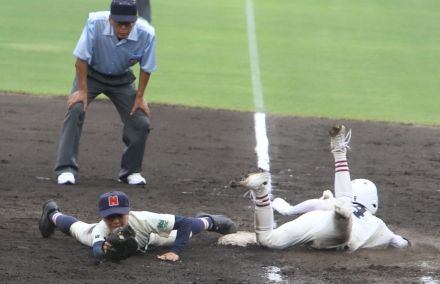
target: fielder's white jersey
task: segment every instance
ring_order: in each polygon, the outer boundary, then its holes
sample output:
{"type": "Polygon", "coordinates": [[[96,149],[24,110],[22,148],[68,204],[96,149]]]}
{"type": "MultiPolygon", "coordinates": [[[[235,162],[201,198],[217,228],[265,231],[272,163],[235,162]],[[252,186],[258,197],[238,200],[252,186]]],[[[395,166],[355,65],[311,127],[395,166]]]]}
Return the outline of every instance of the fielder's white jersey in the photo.
{"type": "MultiPolygon", "coordinates": [[[[175,216],[170,214],[161,214],[145,211],[129,211],[129,217],[128,224],[132,227],[136,234],[136,240],[140,248],[144,248],[149,244],[150,234],[152,233],[162,237],[168,237],[173,229],[175,221],[175,216]]],[[[90,227],[83,226],[81,227],[90,232],[91,229],[92,242],[87,245],[93,246],[93,244],[99,241],[104,241],[106,236],[110,235],[110,231],[103,219],[99,223],[93,224],[85,224],[90,227]]]]}
{"type": "Polygon", "coordinates": [[[162,214],[154,213],[146,211],[130,211],[129,220],[129,224],[134,230],[136,234],[136,240],[140,248],[146,248],[149,243],[151,234],[154,234],[163,237],[167,238],[170,234],[173,229],[175,222],[175,215],[167,214],[162,214]]]}
{"type": "Polygon", "coordinates": [[[396,236],[386,225],[382,220],[372,214],[364,207],[354,203],[353,205],[352,228],[350,237],[345,248],[350,251],[354,251],[361,248],[376,248],[386,247],[392,244],[392,241],[396,236]]]}

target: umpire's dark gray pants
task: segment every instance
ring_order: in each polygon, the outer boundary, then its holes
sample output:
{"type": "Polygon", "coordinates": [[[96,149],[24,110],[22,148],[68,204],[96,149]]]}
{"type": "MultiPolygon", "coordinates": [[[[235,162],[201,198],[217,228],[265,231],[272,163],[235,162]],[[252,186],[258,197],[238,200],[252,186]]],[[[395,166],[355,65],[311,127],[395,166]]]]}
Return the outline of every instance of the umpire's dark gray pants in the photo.
{"type": "Polygon", "coordinates": [[[139,16],[143,18],[149,22],[151,25],[151,9],[150,0],[136,0],[138,11],[139,16]]]}
{"type": "MultiPolygon", "coordinates": [[[[89,76],[87,81],[88,83],[88,105],[100,94],[103,93],[112,101],[116,108],[124,125],[122,139],[126,147],[122,154],[121,167],[118,178],[123,179],[133,173],[141,172],[143,157],[145,149],[146,141],[148,137],[150,128],[150,123],[149,119],[144,112],[138,109],[132,116],[130,114],[136,95],[136,90],[133,82],[126,84],[114,86],[103,83],[89,76]]],[[[79,170],[78,157],[80,138],[85,117],[85,115],[83,103],[76,103],[66,113],[59,143],[55,171],[58,175],[64,172],[70,172],[77,176],[79,170]]],[[[72,90],[72,95],[78,88],[78,83],[76,78],[72,90]]]]}

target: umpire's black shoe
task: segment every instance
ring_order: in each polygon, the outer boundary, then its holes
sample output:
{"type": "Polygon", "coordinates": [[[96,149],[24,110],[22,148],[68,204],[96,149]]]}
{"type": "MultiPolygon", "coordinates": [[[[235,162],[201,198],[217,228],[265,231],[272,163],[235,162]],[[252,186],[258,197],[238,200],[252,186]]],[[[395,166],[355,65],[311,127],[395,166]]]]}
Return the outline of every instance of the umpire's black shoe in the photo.
{"type": "Polygon", "coordinates": [[[224,235],[234,233],[238,232],[237,231],[237,227],[235,223],[229,218],[223,215],[212,215],[207,213],[201,212],[196,215],[197,218],[209,217],[213,221],[213,225],[211,229],[208,229],[208,231],[213,231],[224,235]]]}
{"type": "Polygon", "coordinates": [[[55,201],[51,200],[47,200],[43,205],[43,211],[41,216],[39,220],[39,228],[41,235],[45,238],[50,237],[54,232],[56,227],[50,219],[50,214],[55,211],[59,211],[58,205],[57,205],[55,201]]]}

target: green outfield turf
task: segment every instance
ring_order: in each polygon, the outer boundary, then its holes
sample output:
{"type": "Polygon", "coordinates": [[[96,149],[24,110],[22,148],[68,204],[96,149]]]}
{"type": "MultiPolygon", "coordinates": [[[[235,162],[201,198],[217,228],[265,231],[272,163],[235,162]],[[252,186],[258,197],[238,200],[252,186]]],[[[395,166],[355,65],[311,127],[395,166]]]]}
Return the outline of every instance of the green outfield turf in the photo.
{"type": "MultiPolygon", "coordinates": [[[[440,0],[372,0],[368,1],[336,0],[275,0],[271,1],[253,0],[255,15],[263,95],[267,112],[277,114],[410,122],[428,124],[440,124],[440,79],[440,33],[438,28],[440,20],[440,0]]],[[[166,1],[153,1],[153,23],[156,28],[158,44],[158,70],[152,77],[147,99],[154,102],[239,110],[254,110],[246,20],[246,0],[213,1],[209,0],[166,1]]],[[[109,0],[93,0],[59,1],[41,0],[37,1],[7,1],[0,11],[0,90],[55,95],[68,94],[74,73],[73,50],[89,11],[108,10],[109,0]]]]}

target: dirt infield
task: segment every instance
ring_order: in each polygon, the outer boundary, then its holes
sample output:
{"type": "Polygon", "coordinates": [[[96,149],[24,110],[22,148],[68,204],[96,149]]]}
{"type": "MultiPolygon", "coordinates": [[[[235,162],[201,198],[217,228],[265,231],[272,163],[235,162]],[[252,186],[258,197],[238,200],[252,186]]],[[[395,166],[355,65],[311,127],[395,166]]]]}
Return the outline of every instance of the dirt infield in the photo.
{"type": "MultiPolygon", "coordinates": [[[[253,231],[253,214],[251,201],[243,196],[244,191],[229,187],[230,181],[255,168],[256,163],[253,114],[156,105],[152,105],[152,129],[144,159],[144,172],[149,182],[146,187],[132,187],[116,182],[122,148],[121,124],[114,108],[108,101],[94,102],[89,108],[82,137],[80,153],[80,175],[76,186],[57,186],[53,171],[57,142],[66,104],[64,98],[47,98],[2,94],[0,98],[0,154],[1,234],[0,283],[367,283],[440,283],[440,128],[409,125],[346,121],[340,121],[353,129],[352,150],[349,155],[352,179],[362,177],[374,180],[378,184],[380,202],[378,214],[393,231],[409,238],[414,246],[409,250],[362,250],[351,254],[331,251],[308,251],[304,249],[277,251],[255,247],[241,248],[216,245],[219,235],[207,232],[193,237],[178,263],[159,262],[154,256],[166,250],[157,248],[119,263],[94,264],[91,250],[59,232],[49,239],[43,239],[39,234],[37,224],[43,201],[54,198],[63,211],[88,222],[97,222],[97,197],[105,191],[123,190],[130,196],[133,209],[193,216],[199,211],[225,213],[237,222],[241,230],[253,231]]],[[[332,188],[334,167],[328,144],[327,129],[337,122],[333,120],[270,116],[267,120],[274,194],[293,202],[321,196],[321,191],[332,188]]],[[[278,224],[288,220],[277,215],[278,224]]]]}

